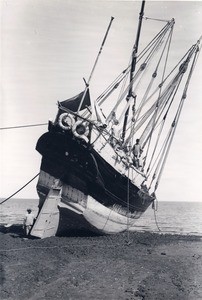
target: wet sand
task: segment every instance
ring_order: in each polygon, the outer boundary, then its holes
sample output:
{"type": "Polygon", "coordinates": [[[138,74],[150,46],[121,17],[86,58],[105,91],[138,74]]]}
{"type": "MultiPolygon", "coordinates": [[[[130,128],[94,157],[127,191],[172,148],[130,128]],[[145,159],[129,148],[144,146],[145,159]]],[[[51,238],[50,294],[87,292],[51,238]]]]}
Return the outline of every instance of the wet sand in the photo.
{"type": "Polygon", "coordinates": [[[89,234],[71,235],[63,237],[53,237],[42,240],[36,239],[24,239],[20,230],[14,228],[7,232],[0,232],[0,299],[31,300],[54,299],[106,299],[165,300],[197,300],[202,299],[202,237],[193,236],[169,235],[136,232],[129,235],[129,240],[127,233],[110,236],[94,236],[89,234]]]}

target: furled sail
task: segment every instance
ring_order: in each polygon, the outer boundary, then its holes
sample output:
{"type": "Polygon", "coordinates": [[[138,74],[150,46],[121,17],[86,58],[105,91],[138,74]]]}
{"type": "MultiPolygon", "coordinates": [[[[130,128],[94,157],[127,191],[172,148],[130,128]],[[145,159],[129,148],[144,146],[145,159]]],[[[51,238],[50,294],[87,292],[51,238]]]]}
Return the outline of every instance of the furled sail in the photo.
{"type": "Polygon", "coordinates": [[[80,109],[82,110],[91,105],[90,99],[90,95],[89,88],[85,93],[84,99],[83,100],[84,91],[77,95],[73,97],[68,99],[61,102],[59,102],[59,108],[65,108],[74,112],[77,112],[82,99],[82,104],[80,109]]]}

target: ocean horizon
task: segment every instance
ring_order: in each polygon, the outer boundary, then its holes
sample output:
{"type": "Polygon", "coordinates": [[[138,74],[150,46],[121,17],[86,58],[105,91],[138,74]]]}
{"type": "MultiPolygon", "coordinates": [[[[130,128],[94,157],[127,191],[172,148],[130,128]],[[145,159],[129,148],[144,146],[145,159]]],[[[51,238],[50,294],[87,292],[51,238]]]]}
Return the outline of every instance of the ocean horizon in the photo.
{"type": "MultiPolygon", "coordinates": [[[[171,201],[158,201],[158,207],[157,211],[154,211],[151,206],[147,210],[140,218],[134,222],[134,226],[129,229],[132,231],[142,231],[157,232],[173,234],[181,234],[198,235],[202,236],[202,202],[193,202],[171,201]]],[[[34,214],[37,215],[38,211],[38,199],[12,198],[0,205],[0,225],[13,224],[22,224],[25,215],[28,208],[31,208],[34,214]]],[[[2,197],[0,202],[4,200],[2,197]]]]}

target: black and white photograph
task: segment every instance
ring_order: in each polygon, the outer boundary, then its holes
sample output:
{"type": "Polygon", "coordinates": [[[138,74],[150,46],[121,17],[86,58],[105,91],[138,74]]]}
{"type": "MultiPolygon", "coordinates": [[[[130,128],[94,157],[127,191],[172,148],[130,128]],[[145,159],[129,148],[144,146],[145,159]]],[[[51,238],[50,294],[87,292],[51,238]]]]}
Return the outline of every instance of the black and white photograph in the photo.
{"type": "Polygon", "coordinates": [[[202,196],[200,189],[202,178],[202,117],[202,53],[202,1],[102,0],[0,0],[0,68],[1,72],[0,99],[0,255],[0,300],[56,300],[89,300],[113,299],[118,300],[202,300],[202,196]]]}

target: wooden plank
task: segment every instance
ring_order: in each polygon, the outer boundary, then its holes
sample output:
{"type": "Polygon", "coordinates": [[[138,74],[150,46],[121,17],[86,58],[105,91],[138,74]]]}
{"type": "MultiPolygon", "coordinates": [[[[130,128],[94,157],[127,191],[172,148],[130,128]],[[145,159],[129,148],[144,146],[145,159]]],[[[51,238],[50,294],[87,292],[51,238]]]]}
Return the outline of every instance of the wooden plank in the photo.
{"type": "Polygon", "coordinates": [[[49,193],[42,207],[30,234],[33,236],[38,237],[43,239],[44,238],[52,236],[55,236],[56,233],[58,228],[59,222],[59,212],[58,205],[60,201],[60,188],[54,188],[50,189],[49,193]]]}

